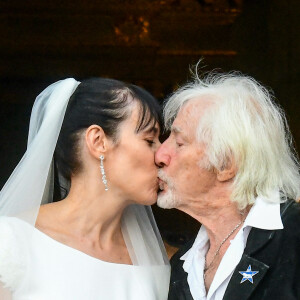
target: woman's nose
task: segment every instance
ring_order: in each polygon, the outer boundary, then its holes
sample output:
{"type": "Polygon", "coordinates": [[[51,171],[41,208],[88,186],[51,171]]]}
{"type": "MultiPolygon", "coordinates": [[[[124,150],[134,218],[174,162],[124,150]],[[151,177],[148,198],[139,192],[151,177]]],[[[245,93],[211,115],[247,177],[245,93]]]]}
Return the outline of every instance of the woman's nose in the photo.
{"type": "Polygon", "coordinates": [[[161,144],[161,145],[156,152],[155,157],[155,162],[157,166],[161,167],[168,166],[170,162],[170,156],[168,152],[168,149],[166,145],[166,140],[165,142],[161,144]]]}

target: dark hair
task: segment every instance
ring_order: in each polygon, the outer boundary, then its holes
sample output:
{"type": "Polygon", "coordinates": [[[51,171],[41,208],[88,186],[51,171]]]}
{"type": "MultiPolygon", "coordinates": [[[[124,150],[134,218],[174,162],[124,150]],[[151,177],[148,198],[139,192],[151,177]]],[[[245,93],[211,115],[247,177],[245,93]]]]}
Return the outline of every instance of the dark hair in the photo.
{"type": "Polygon", "coordinates": [[[116,143],[118,139],[118,131],[120,124],[131,114],[130,104],[135,100],[140,106],[140,117],[136,129],[136,133],[150,126],[154,127],[157,122],[162,127],[162,118],[159,104],[153,96],[142,88],[131,84],[127,84],[117,80],[101,78],[91,78],[81,82],[71,97],[68,104],[61,130],[58,140],[54,155],[56,171],[69,181],[72,175],[80,170],[81,165],[78,159],[78,143],[80,134],[83,130],[94,124],[101,126],[107,136],[111,137],[116,143]]]}

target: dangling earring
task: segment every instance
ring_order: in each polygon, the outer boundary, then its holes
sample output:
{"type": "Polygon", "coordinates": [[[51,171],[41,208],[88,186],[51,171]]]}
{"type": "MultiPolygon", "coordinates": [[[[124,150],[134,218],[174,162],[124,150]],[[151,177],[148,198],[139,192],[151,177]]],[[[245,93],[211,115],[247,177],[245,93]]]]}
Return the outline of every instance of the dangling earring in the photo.
{"type": "Polygon", "coordinates": [[[102,176],[102,181],[105,187],[105,191],[108,191],[107,181],[105,172],[103,163],[104,159],[104,157],[102,154],[100,157],[100,168],[102,176]]]}

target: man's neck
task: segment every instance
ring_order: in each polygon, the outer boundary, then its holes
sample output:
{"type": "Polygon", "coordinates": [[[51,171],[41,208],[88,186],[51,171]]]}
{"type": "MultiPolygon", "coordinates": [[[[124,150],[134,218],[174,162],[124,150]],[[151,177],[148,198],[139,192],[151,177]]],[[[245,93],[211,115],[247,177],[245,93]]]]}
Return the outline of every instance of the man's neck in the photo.
{"type": "Polygon", "coordinates": [[[238,224],[245,219],[245,213],[239,211],[236,204],[230,200],[230,190],[217,190],[209,192],[211,193],[203,195],[198,199],[193,199],[193,201],[186,201],[190,204],[187,206],[178,207],[178,209],[186,213],[195,219],[200,223],[205,226],[210,242],[210,246],[218,245],[231,231],[238,224]]]}

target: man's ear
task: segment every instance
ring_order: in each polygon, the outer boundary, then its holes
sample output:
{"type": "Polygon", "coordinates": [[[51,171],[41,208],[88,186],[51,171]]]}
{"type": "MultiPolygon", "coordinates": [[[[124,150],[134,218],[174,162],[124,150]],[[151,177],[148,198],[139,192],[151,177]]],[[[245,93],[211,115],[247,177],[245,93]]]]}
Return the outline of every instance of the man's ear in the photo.
{"type": "Polygon", "coordinates": [[[88,150],[91,155],[97,158],[102,154],[106,152],[108,147],[108,140],[101,126],[95,125],[90,125],[92,126],[88,127],[85,133],[85,139],[86,145],[88,150]]]}
{"type": "Polygon", "coordinates": [[[217,177],[218,181],[223,182],[228,181],[234,178],[237,172],[237,167],[235,162],[234,159],[230,159],[226,167],[223,167],[222,170],[217,170],[217,177]]]}

